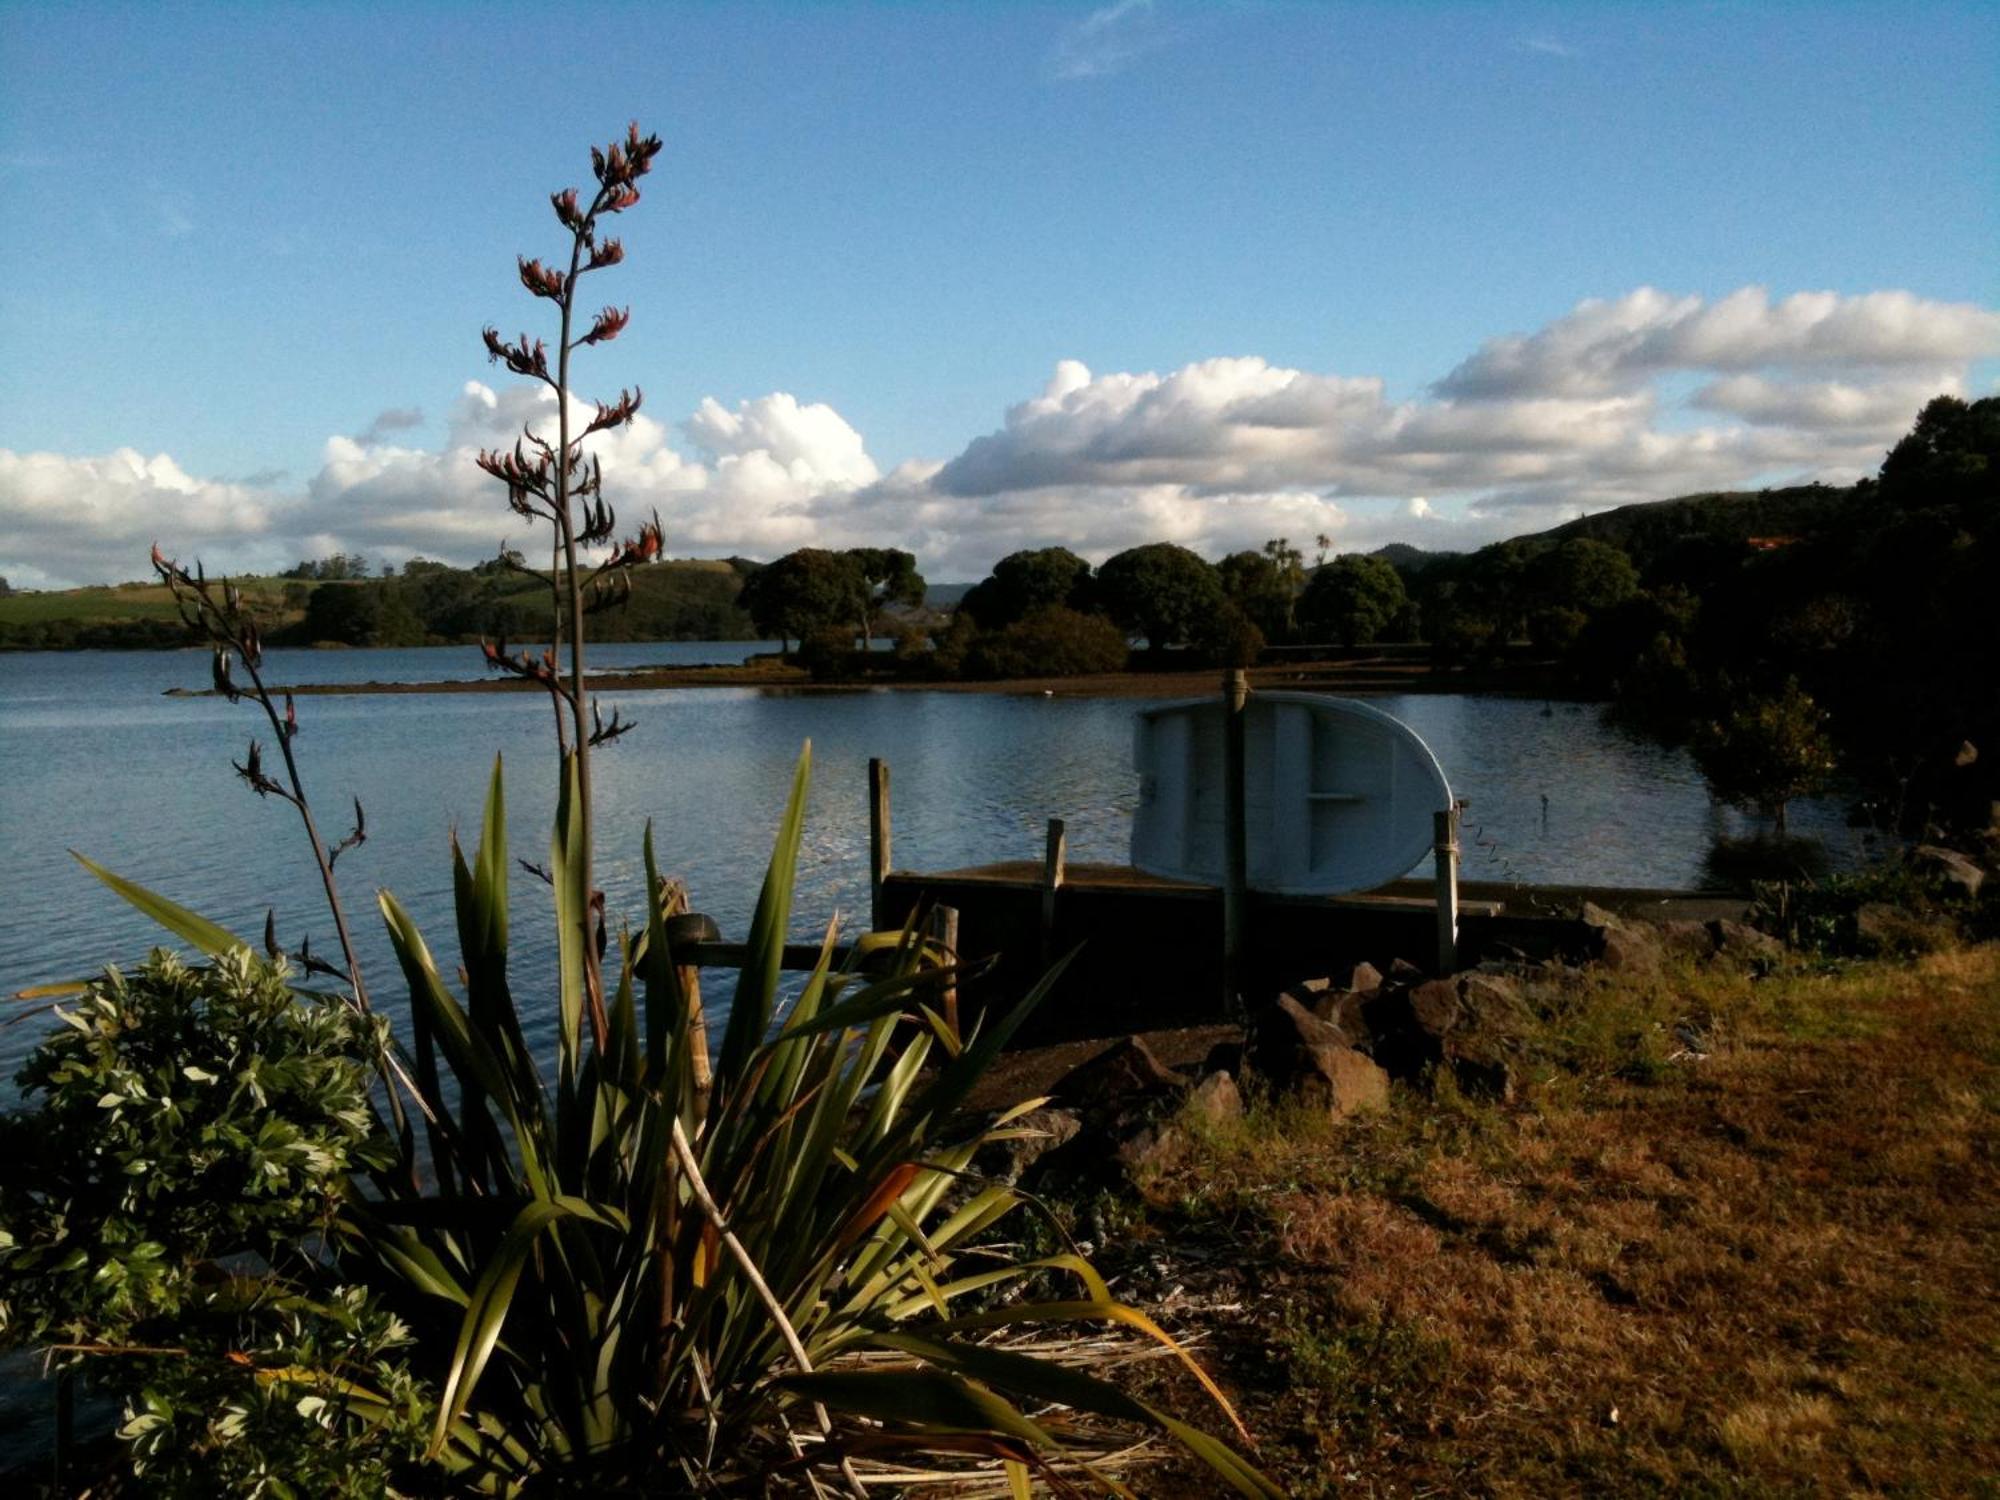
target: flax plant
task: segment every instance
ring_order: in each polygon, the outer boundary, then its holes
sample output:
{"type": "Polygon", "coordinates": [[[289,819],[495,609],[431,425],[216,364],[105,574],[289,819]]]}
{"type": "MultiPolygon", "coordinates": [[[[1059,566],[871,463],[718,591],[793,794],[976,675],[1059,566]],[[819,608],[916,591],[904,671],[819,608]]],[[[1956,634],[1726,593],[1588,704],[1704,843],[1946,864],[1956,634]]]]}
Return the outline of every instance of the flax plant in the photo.
{"type": "MultiPolygon", "coordinates": [[[[571,432],[570,356],[623,330],[628,314],[608,307],[579,335],[571,324],[578,279],[623,258],[599,220],[630,208],[661,145],[634,127],[623,142],[593,153],[596,193],[557,192],[550,201],[571,239],[567,271],[522,260],[523,285],[560,310],[555,363],[539,341],[485,335],[491,355],[555,392],[556,443],[527,431],[511,452],[481,454],[517,514],[550,522],[564,565],[551,580],[569,660],[486,647],[489,662],[544,685],[556,710],[560,790],[546,868],[557,927],[556,974],[531,986],[556,1021],[552,1082],[534,1051],[509,965],[510,861],[502,767],[495,761],[475,852],[452,846],[458,964],[440,963],[407,910],[386,890],[377,898],[410,998],[406,1076],[423,1133],[406,1132],[403,1168],[356,1184],[327,1242],[328,1273],[364,1288],[412,1332],[412,1365],[437,1391],[426,1461],[479,1494],[859,1492],[904,1473],[999,1477],[1012,1494],[1131,1493],[1104,1459],[1136,1432],[1178,1440],[1236,1494],[1266,1498],[1279,1493],[1229,1447],[1065,1360],[1023,1352],[1055,1328],[1117,1326],[1178,1356],[1247,1439],[1219,1389],[1150,1317],[1118,1301],[1076,1250],[1025,1260],[997,1235],[1031,1200],[975,1170],[980,1147],[1014,1132],[1034,1101],[987,1125],[962,1111],[973,1085],[1056,978],[964,1033],[932,1004],[958,960],[904,931],[862,934],[843,948],[830,924],[804,986],[787,1006],[780,983],[810,775],[810,746],[799,757],[709,1080],[696,1075],[706,1041],[669,936],[675,886],[659,874],[650,824],[643,837],[647,908],[635,928],[611,931],[593,881],[591,753],[630,726],[602,722],[586,694],[585,619],[617,573],[660,552],[658,518],[586,576],[578,550],[610,541],[615,523],[583,439],[631,420],[641,398],[631,391],[571,432]]],[[[179,907],[106,877],[190,943],[220,956],[241,940],[179,907]]],[[[353,1383],[346,1398],[362,1421],[387,1397],[353,1383]]]]}

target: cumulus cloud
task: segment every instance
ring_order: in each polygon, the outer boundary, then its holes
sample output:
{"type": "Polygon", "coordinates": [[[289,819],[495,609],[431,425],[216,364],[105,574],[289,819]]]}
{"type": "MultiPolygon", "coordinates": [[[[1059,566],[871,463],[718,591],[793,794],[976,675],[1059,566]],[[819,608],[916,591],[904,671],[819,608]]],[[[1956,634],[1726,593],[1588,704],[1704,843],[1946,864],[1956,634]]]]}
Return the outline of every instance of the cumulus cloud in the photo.
{"type": "MultiPolygon", "coordinates": [[[[1770,295],[1752,287],[1713,301],[1643,288],[1618,299],[1586,302],[1537,331],[1489,340],[1424,394],[1394,401],[1376,376],[1286,368],[1255,356],[1205,358],[1166,372],[1093,371],[1073,359],[954,455],[882,466],[835,407],[780,391],[733,403],[708,398],[677,424],[644,412],[628,427],[588,439],[605,472],[607,496],[629,524],[658,508],[676,554],[772,556],[799,546],[902,545],[935,578],[975,578],[1012,549],[1061,543],[1095,559],[1144,540],[1175,540],[1212,556],[1278,537],[1330,536],[1342,551],[1400,539],[1434,547],[1466,547],[1608,506],[1696,491],[1818,479],[1841,482],[1871,471],[1931,395],[1968,390],[1971,361],[2000,351],[2000,312],[1895,293],[1770,295]]],[[[548,541],[506,510],[499,489],[473,462],[480,449],[512,446],[524,427],[554,439],[556,408],[546,388],[469,381],[449,408],[435,447],[403,437],[422,422],[415,407],[383,412],[360,437],[332,436],[304,487],[196,478],[167,456],[122,451],[95,457],[0,452],[0,573],[32,587],[137,575],[151,539],[230,568],[263,568],[343,549],[400,561],[415,554],[468,563],[507,543],[536,554],[548,541]]]]}
{"type": "Polygon", "coordinates": [[[1470,399],[1595,395],[1633,389],[1662,374],[1685,370],[1748,371],[1770,368],[1817,370],[1862,367],[1900,368],[1954,366],[2000,350],[2000,312],[1966,303],[1943,303],[1892,290],[1845,297],[1831,292],[1800,292],[1773,303],[1766,289],[1748,286],[1712,302],[1697,296],[1675,296],[1647,286],[1614,300],[1589,300],[1534,334],[1493,338],[1437,384],[1438,396],[1470,399]]]}

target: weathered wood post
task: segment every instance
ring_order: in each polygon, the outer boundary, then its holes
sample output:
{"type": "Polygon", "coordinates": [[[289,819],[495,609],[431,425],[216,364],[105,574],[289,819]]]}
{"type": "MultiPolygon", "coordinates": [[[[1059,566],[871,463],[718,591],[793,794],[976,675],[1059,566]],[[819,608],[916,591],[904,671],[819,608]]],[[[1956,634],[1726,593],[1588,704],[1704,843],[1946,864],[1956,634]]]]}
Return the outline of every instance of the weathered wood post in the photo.
{"type": "Polygon", "coordinates": [[[890,924],[885,920],[883,889],[891,864],[891,836],[890,779],[888,762],[879,758],[871,758],[868,763],[870,862],[870,924],[872,929],[881,930],[890,924]]]}
{"type": "MultiPolygon", "coordinates": [[[[687,1006],[687,1034],[692,1080],[697,1088],[705,1091],[711,1087],[712,1069],[705,1015],[701,994],[700,967],[692,964],[676,963],[675,972],[687,1006]]],[[[663,876],[657,899],[661,901],[663,922],[690,916],[690,899],[684,882],[677,878],[663,876]]]]}
{"type": "Polygon", "coordinates": [[[1452,808],[1434,813],[1434,848],[1437,915],[1437,970],[1440,975],[1451,974],[1457,966],[1459,828],[1460,812],[1455,804],[1452,808]]]}
{"type": "Polygon", "coordinates": [[[1053,952],[1057,894],[1066,877],[1066,825],[1063,819],[1051,818],[1048,823],[1042,879],[1040,926],[1040,957],[1044,967],[1050,962],[1053,952]]]}
{"type": "MultiPolygon", "coordinates": [[[[931,923],[933,939],[941,949],[944,962],[955,969],[959,961],[959,938],[960,914],[957,908],[942,904],[933,909],[931,923]]],[[[939,991],[940,1013],[954,1033],[958,1031],[958,994],[956,978],[947,976],[939,991]]]]}
{"type": "Polygon", "coordinates": [[[1223,1001],[1229,1013],[1235,1014],[1244,1003],[1247,920],[1247,870],[1245,764],[1245,721],[1249,691],[1247,673],[1239,667],[1228,671],[1223,679],[1224,715],[1224,784],[1223,1001]]]}

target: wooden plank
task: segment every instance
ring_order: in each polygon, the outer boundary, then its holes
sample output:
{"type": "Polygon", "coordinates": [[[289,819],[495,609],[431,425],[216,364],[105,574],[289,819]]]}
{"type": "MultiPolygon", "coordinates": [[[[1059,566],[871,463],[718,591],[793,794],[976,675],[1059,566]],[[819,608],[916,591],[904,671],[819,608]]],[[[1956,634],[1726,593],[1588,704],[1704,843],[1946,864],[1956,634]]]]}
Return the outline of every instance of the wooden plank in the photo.
{"type": "Polygon", "coordinates": [[[1040,958],[1046,966],[1053,954],[1053,947],[1057,893],[1065,881],[1067,863],[1066,824],[1061,818],[1051,818],[1048,822],[1042,880],[1040,935],[1040,958]]]}

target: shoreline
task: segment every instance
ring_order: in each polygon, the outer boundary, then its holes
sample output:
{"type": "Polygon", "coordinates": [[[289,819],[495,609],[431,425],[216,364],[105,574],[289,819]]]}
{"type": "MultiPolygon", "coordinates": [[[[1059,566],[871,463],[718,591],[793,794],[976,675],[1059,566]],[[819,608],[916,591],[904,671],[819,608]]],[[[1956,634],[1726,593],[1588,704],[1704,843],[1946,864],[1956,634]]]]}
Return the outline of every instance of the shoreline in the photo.
{"type": "MultiPolygon", "coordinates": [[[[743,688],[790,694],[836,694],[874,691],[1003,694],[1056,697],[1144,699],[1198,697],[1214,692],[1221,668],[1125,672],[1063,677],[1033,677],[975,681],[897,677],[871,677],[845,681],[817,681],[800,668],[748,665],[641,668],[590,675],[590,684],[597,692],[743,688]]],[[[1262,665],[1248,669],[1252,689],[1326,691],[1345,696],[1445,693],[1569,699],[1543,667],[1507,667],[1477,671],[1445,671],[1378,661],[1262,665]]],[[[300,696],[386,694],[538,692],[540,685],[511,676],[407,683],[384,682],[273,684],[272,693],[300,696]]],[[[215,689],[166,689],[166,697],[213,697],[215,689]]]]}

